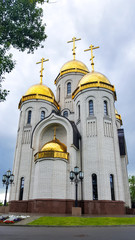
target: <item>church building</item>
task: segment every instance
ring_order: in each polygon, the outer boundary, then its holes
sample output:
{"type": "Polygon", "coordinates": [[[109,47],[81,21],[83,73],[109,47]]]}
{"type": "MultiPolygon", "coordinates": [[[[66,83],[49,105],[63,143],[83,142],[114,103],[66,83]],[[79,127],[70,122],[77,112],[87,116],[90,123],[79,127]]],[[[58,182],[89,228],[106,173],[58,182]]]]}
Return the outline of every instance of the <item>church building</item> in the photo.
{"type": "Polygon", "coordinates": [[[70,180],[70,171],[74,171],[74,167],[78,166],[80,171],[84,173],[84,180],[78,183],[78,204],[82,209],[82,213],[87,214],[125,214],[125,208],[131,206],[127,170],[128,159],[124,131],[122,127],[122,120],[115,108],[115,102],[117,99],[115,88],[110,82],[106,76],[101,73],[94,71],[93,50],[99,48],[92,45],[84,51],[91,50],[91,62],[92,70],[89,70],[85,64],[75,58],[75,43],[78,39],[74,37],[71,42],[73,42],[73,59],[65,63],[61,68],[54,82],[56,86],[56,98],[49,87],[42,83],[43,77],[43,63],[48,60],[41,58],[41,69],[40,82],[30,87],[22,97],[19,103],[20,116],[18,128],[13,170],[14,178],[14,184],[12,184],[10,194],[10,211],[15,212],[47,213],[70,214],[75,204],[75,185],[70,180]]]}

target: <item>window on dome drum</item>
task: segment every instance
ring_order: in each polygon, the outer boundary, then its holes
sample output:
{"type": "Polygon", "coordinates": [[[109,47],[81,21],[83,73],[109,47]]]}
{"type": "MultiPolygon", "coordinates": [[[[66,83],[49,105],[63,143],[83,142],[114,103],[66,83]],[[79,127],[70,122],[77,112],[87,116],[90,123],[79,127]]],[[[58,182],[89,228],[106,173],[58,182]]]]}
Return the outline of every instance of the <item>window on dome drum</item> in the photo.
{"type": "Polygon", "coordinates": [[[45,117],[45,111],[41,111],[41,119],[42,121],[45,117]]]}
{"type": "Polygon", "coordinates": [[[19,200],[23,200],[23,196],[24,188],[24,177],[22,177],[21,180],[20,185],[20,189],[19,200]]]}
{"type": "Polygon", "coordinates": [[[60,100],[60,86],[58,89],[58,103],[60,100]]]}
{"type": "Polygon", "coordinates": [[[31,119],[32,111],[30,109],[28,112],[27,124],[30,124],[31,123],[31,119]]]}
{"type": "Polygon", "coordinates": [[[71,82],[68,82],[67,85],[67,95],[71,94],[71,82]]]}
{"type": "Polygon", "coordinates": [[[98,200],[98,195],[97,182],[97,175],[96,174],[92,174],[92,182],[93,196],[93,200],[98,200]]]}
{"type": "Polygon", "coordinates": [[[108,105],[106,99],[104,102],[104,115],[108,115],[108,105]]]}
{"type": "Polygon", "coordinates": [[[63,116],[67,118],[68,116],[68,111],[64,111],[63,114],[63,116]]]}
{"type": "Polygon", "coordinates": [[[90,100],[89,103],[89,115],[94,115],[93,100],[90,100]]]}
{"type": "Polygon", "coordinates": [[[114,188],[114,178],[113,174],[110,174],[110,181],[111,195],[111,200],[114,201],[115,201],[115,197],[114,188]]]}
{"type": "Polygon", "coordinates": [[[78,105],[78,119],[80,119],[80,105],[78,105]]]}

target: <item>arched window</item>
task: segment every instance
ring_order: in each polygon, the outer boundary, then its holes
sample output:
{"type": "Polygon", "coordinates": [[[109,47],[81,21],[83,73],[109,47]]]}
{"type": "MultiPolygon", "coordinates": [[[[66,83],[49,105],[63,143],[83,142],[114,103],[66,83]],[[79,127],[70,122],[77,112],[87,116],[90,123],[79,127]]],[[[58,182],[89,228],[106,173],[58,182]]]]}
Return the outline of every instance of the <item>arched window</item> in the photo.
{"type": "Polygon", "coordinates": [[[63,116],[67,118],[68,116],[68,111],[64,111],[63,114],[63,116]]]}
{"type": "Polygon", "coordinates": [[[108,115],[108,107],[106,99],[104,102],[104,115],[108,115]]]}
{"type": "Polygon", "coordinates": [[[19,200],[23,200],[23,196],[24,188],[24,177],[22,177],[20,183],[20,189],[19,200]]]}
{"type": "Polygon", "coordinates": [[[41,111],[41,119],[42,121],[45,117],[45,111],[41,111]]]}
{"type": "Polygon", "coordinates": [[[60,100],[60,86],[58,89],[58,103],[60,100]]]}
{"type": "Polygon", "coordinates": [[[111,195],[111,200],[114,201],[115,201],[115,197],[114,188],[114,178],[113,174],[110,174],[110,181],[111,195]]]}
{"type": "Polygon", "coordinates": [[[97,182],[97,175],[96,174],[92,174],[92,182],[93,196],[93,200],[98,200],[98,195],[97,182]]]}
{"type": "Polygon", "coordinates": [[[90,100],[89,103],[89,115],[94,115],[93,102],[93,100],[90,100]]]}
{"type": "Polygon", "coordinates": [[[28,111],[27,124],[30,124],[31,123],[31,119],[32,111],[30,110],[28,111]]]}
{"type": "Polygon", "coordinates": [[[67,85],[67,95],[71,94],[71,82],[68,82],[67,85]]]}

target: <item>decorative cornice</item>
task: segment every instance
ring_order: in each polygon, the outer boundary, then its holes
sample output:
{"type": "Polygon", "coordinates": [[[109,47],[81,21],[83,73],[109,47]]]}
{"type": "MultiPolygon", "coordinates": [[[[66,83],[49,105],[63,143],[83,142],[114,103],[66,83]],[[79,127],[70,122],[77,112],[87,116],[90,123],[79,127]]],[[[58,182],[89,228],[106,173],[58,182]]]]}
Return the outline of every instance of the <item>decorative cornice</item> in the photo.
{"type": "Polygon", "coordinates": [[[50,97],[46,95],[38,94],[31,94],[29,95],[23,96],[20,101],[19,104],[18,108],[20,109],[23,102],[34,99],[39,99],[48,101],[54,104],[57,108],[58,110],[60,108],[58,104],[55,100],[56,99],[53,99],[50,97]]]}
{"type": "Polygon", "coordinates": [[[72,95],[72,99],[76,98],[75,97],[79,92],[89,88],[104,88],[109,90],[113,92],[114,94],[115,100],[117,100],[116,94],[115,90],[114,85],[108,84],[100,81],[98,82],[96,81],[94,82],[83,84],[78,87],[77,88],[73,93],[72,95]]]}
{"type": "Polygon", "coordinates": [[[58,151],[53,152],[55,151],[43,151],[41,152],[37,152],[34,156],[34,161],[38,160],[36,159],[47,158],[60,158],[68,160],[69,158],[69,153],[57,152],[58,151]]]}
{"type": "Polygon", "coordinates": [[[63,75],[69,73],[73,72],[76,73],[77,72],[85,74],[84,75],[88,73],[89,73],[89,72],[82,69],[76,68],[69,68],[71,69],[67,69],[65,70],[60,72],[56,78],[54,82],[56,84],[58,79],[63,75]]]}

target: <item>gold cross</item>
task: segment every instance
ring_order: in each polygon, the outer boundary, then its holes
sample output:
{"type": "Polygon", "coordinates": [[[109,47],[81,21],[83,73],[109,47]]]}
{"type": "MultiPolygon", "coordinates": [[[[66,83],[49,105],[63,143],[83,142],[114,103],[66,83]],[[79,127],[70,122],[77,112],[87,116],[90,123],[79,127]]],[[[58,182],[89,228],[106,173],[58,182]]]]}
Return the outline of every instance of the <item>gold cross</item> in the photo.
{"type": "Polygon", "coordinates": [[[72,52],[73,50],[73,58],[75,61],[75,55],[76,55],[75,51],[76,47],[75,45],[75,41],[81,40],[81,38],[77,39],[78,38],[74,37],[71,39],[73,40],[66,42],[69,43],[73,42],[73,47],[72,52]]]}
{"type": "Polygon", "coordinates": [[[92,67],[92,72],[94,72],[94,65],[93,58],[96,56],[93,56],[93,50],[99,48],[99,46],[95,47],[91,44],[89,47],[90,48],[83,51],[90,51],[91,49],[91,59],[90,59],[92,67]]]}
{"type": "Polygon", "coordinates": [[[42,57],[41,61],[36,63],[37,64],[41,63],[41,67],[40,74],[41,72],[40,77],[40,84],[42,84],[43,72],[44,68],[43,67],[43,62],[49,61],[49,59],[45,59],[42,57]]]}

